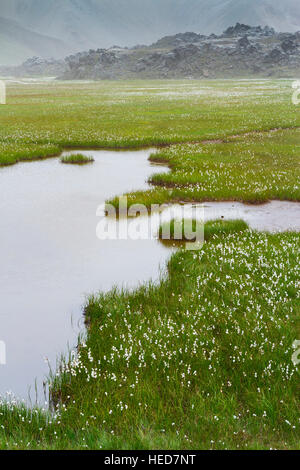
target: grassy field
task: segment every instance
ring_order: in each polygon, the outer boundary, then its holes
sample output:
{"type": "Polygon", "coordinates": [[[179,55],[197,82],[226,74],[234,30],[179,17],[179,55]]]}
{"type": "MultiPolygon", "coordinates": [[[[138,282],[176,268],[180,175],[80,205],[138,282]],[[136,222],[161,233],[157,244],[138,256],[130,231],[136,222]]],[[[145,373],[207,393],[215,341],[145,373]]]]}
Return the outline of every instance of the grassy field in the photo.
{"type": "Polygon", "coordinates": [[[300,176],[300,115],[296,106],[291,103],[292,81],[250,81],[239,81],[177,82],[109,82],[74,84],[57,83],[28,85],[8,85],[8,105],[0,107],[0,165],[12,164],[20,160],[34,159],[59,154],[64,148],[73,147],[85,148],[98,147],[113,148],[176,144],[161,150],[152,160],[166,162],[172,169],[171,174],[155,175],[151,181],[157,188],[142,195],[138,193],[129,197],[129,203],[142,202],[147,205],[174,201],[237,200],[249,202],[264,202],[271,199],[300,200],[299,180],[300,176]]]}
{"type": "Polygon", "coordinates": [[[7,106],[0,106],[0,164],[11,163],[19,160],[48,155],[59,152],[64,147],[136,147],[216,139],[252,131],[300,126],[300,115],[296,107],[291,104],[292,88],[292,80],[248,80],[227,81],[176,81],[71,83],[51,82],[22,85],[7,82],[7,106]]]}
{"type": "MultiPolygon", "coordinates": [[[[90,297],[86,305],[87,337],[79,343],[77,354],[65,359],[51,381],[52,398],[55,406],[53,414],[39,409],[27,409],[14,403],[0,403],[0,448],[7,449],[155,449],[300,449],[300,420],[299,369],[292,363],[293,342],[300,338],[297,330],[300,312],[299,289],[299,233],[271,234],[253,232],[243,223],[225,223],[220,230],[220,222],[207,227],[208,237],[203,249],[197,252],[178,250],[170,260],[167,276],[157,285],[146,285],[133,292],[114,291],[90,297]]],[[[130,195],[130,202],[156,203],[183,200],[226,200],[231,199],[260,202],[275,198],[299,201],[300,110],[291,105],[291,81],[232,81],[188,82],[128,82],[8,86],[8,106],[0,107],[0,161],[2,165],[60,153],[64,147],[131,147],[172,144],[151,157],[154,161],[167,162],[172,172],[153,177],[154,189],[130,195]]]]}
{"type": "MultiPolygon", "coordinates": [[[[272,200],[281,200],[300,201],[300,129],[293,130],[281,130],[262,133],[255,133],[242,137],[229,138],[227,142],[206,142],[199,144],[183,144],[173,145],[151,156],[151,162],[164,163],[170,167],[171,172],[154,175],[149,181],[156,187],[147,191],[128,194],[128,205],[142,203],[149,207],[155,203],[220,201],[239,201],[249,203],[263,203],[272,200]]],[[[118,207],[118,196],[109,202],[118,207]]]]}

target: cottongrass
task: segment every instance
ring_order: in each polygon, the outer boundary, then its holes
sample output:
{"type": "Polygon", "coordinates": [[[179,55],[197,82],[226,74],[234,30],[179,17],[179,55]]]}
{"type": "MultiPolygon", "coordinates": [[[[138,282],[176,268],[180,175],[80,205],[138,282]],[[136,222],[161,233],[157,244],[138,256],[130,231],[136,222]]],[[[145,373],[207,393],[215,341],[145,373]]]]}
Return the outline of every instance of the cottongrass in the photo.
{"type": "Polygon", "coordinates": [[[42,416],[32,425],[31,413],[11,411],[6,419],[0,419],[0,440],[2,448],[9,447],[13,441],[20,447],[30,441],[29,448],[84,448],[147,449],[155,448],[176,449],[294,449],[299,447],[299,371],[292,361],[293,343],[297,336],[296,320],[299,313],[299,234],[289,233],[274,235],[244,230],[236,233],[214,233],[199,252],[178,251],[172,258],[169,265],[169,277],[157,285],[144,286],[134,292],[115,291],[91,297],[85,308],[88,331],[86,341],[82,340],[70,359],[61,363],[51,388],[56,417],[50,423],[42,416]],[[21,434],[23,443],[17,442],[21,434]]]}

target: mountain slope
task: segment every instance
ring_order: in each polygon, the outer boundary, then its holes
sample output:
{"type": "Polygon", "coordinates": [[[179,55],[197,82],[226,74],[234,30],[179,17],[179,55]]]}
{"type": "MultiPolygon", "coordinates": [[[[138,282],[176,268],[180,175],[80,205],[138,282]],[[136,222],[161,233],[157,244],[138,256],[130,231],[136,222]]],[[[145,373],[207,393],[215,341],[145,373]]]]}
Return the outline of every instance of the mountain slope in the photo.
{"type": "Polygon", "coordinates": [[[49,57],[53,56],[57,57],[64,56],[68,49],[62,41],[57,39],[42,35],[28,30],[19,25],[17,22],[0,17],[0,64],[11,65],[20,63],[26,58],[34,55],[38,55],[44,57],[49,57]]]}
{"type": "Polygon", "coordinates": [[[0,8],[1,16],[15,20],[25,28],[43,34],[58,38],[68,45],[68,53],[94,48],[111,46],[115,44],[132,46],[138,43],[150,44],[163,36],[188,31],[207,34],[212,32],[219,33],[234,23],[239,22],[250,24],[268,24],[279,30],[293,31],[300,30],[300,0],[285,0],[281,3],[276,0],[46,0],[0,0],[0,8]]]}
{"type": "Polygon", "coordinates": [[[225,2],[218,19],[219,23],[226,26],[230,23],[242,22],[248,24],[259,24],[263,25],[267,24],[279,31],[290,32],[300,31],[300,4],[299,0],[285,0],[281,2],[274,0],[231,0],[225,2]]]}

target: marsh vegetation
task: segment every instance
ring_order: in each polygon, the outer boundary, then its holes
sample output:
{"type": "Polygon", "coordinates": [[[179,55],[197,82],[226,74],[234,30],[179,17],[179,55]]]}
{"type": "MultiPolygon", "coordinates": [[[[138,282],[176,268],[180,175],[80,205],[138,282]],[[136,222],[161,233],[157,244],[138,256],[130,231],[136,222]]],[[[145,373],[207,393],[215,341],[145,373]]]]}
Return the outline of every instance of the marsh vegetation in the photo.
{"type": "Polygon", "coordinates": [[[64,164],[71,164],[82,165],[89,164],[94,162],[94,158],[81,154],[77,153],[77,154],[66,155],[61,157],[60,161],[64,164]]]}
{"type": "MultiPolygon", "coordinates": [[[[168,263],[168,272],[159,283],[148,283],[132,291],[121,288],[89,296],[85,306],[86,337],[80,340],[75,352],[64,359],[49,380],[54,413],[3,402],[0,406],[0,448],[65,449],[77,448],[102,449],[299,449],[299,369],[292,361],[293,343],[299,335],[299,233],[290,232],[274,234],[252,230],[242,221],[212,221],[205,226],[205,243],[201,250],[192,253],[179,248],[168,263]]],[[[68,84],[57,83],[53,86],[9,87],[9,106],[0,109],[0,160],[2,165],[59,153],[64,148],[162,146],[150,160],[169,164],[170,173],[153,175],[150,179],[153,188],[128,194],[129,204],[144,203],[148,208],[152,203],[220,201],[230,200],[260,203],[275,199],[299,202],[300,113],[291,104],[291,81],[261,80],[257,81],[163,82],[135,82],[68,84]]],[[[118,204],[117,196],[112,202],[118,204]]]]}

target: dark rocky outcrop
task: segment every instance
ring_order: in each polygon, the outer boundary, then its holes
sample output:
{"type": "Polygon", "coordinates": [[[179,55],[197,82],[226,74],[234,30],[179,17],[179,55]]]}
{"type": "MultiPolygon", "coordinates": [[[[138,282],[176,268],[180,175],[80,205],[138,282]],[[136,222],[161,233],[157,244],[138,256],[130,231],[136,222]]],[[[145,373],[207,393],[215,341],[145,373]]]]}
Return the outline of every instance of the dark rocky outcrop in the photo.
{"type": "Polygon", "coordinates": [[[112,77],[116,79],[130,78],[203,78],[265,76],[286,76],[294,74],[300,69],[300,34],[277,33],[271,27],[252,26],[238,23],[229,28],[223,34],[206,36],[190,32],[177,34],[173,36],[166,36],[149,47],[143,46],[126,50],[122,49],[113,52],[101,50],[85,53],[66,59],[70,69],[64,74],[62,78],[94,78],[98,79],[112,77]]]}
{"type": "Polygon", "coordinates": [[[262,36],[269,37],[267,36],[272,36],[276,33],[274,29],[267,26],[263,28],[260,26],[253,27],[248,25],[237,23],[236,25],[228,28],[223,34],[226,37],[239,37],[245,35],[262,36]]]}
{"type": "Polygon", "coordinates": [[[243,53],[251,54],[257,52],[257,48],[250,42],[247,36],[243,36],[245,37],[240,38],[237,43],[237,48],[243,53]]]}
{"type": "Polygon", "coordinates": [[[273,48],[269,53],[265,55],[265,61],[268,62],[275,64],[276,64],[281,60],[284,58],[284,54],[282,52],[279,48],[273,48]]]}
{"type": "Polygon", "coordinates": [[[288,33],[277,33],[271,27],[251,26],[238,23],[227,29],[223,34],[206,36],[190,32],[167,36],[150,46],[137,46],[129,49],[116,46],[106,49],[91,50],[75,54],[68,57],[63,61],[44,61],[35,57],[27,61],[20,67],[9,72],[10,75],[55,75],[63,79],[128,79],[193,78],[197,79],[206,78],[264,77],[273,76],[292,77],[300,75],[300,32],[294,34],[288,33]]]}
{"type": "Polygon", "coordinates": [[[184,33],[180,33],[173,36],[168,36],[164,37],[152,45],[151,48],[160,49],[180,46],[180,45],[196,43],[206,38],[206,36],[199,34],[198,34],[191,32],[188,32],[184,33]]]}
{"type": "Polygon", "coordinates": [[[285,39],[281,44],[281,48],[284,52],[288,54],[293,53],[297,50],[297,44],[294,40],[290,39],[285,39]]]}

